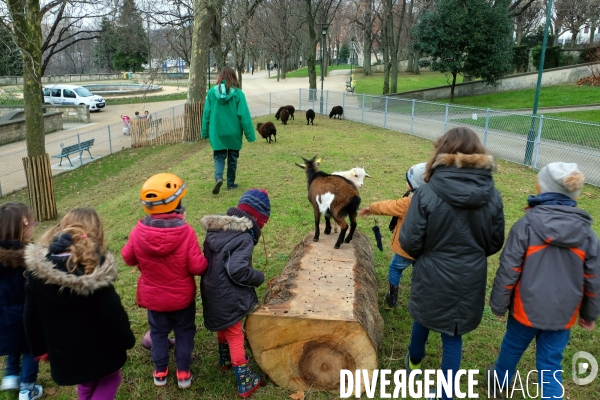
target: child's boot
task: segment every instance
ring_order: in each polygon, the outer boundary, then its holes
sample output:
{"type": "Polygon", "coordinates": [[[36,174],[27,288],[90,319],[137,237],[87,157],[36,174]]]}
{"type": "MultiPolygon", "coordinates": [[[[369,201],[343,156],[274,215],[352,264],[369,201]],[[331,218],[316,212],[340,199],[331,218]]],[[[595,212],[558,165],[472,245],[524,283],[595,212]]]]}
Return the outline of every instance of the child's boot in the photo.
{"type": "Polygon", "coordinates": [[[238,386],[238,396],[244,398],[249,396],[261,386],[261,379],[259,375],[250,371],[249,362],[242,365],[233,367],[237,382],[238,386]]]}
{"type": "Polygon", "coordinates": [[[42,397],[43,391],[42,386],[33,384],[30,388],[25,388],[21,387],[21,391],[20,389],[18,400],[36,400],[42,397]]]}
{"type": "Polygon", "coordinates": [[[386,295],[386,302],[388,306],[392,308],[396,307],[397,303],[398,294],[399,290],[399,286],[395,286],[390,283],[390,289],[386,295]]]}
{"type": "Polygon", "coordinates": [[[218,343],[219,351],[219,370],[224,371],[228,370],[228,369],[232,368],[230,353],[230,351],[228,343],[218,343]]]}

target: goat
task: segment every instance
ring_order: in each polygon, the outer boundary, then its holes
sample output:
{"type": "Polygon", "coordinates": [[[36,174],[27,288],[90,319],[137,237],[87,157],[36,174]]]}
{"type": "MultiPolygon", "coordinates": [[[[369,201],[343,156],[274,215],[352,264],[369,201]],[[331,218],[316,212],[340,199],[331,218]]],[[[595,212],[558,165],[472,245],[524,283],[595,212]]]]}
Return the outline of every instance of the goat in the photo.
{"type": "Polygon", "coordinates": [[[275,139],[275,143],[276,141],[276,129],[275,125],[271,122],[268,122],[264,123],[258,123],[257,125],[257,129],[259,133],[262,137],[266,139],[267,143],[271,143],[272,141],[271,137],[272,135],[275,139]]]}
{"type": "Polygon", "coordinates": [[[278,121],[279,120],[281,112],[283,109],[287,109],[291,118],[291,119],[295,119],[294,116],[295,108],[291,105],[287,105],[279,108],[275,115],[275,117],[278,121]]]}
{"type": "Polygon", "coordinates": [[[283,109],[280,114],[281,122],[285,125],[287,125],[287,121],[288,121],[290,115],[288,110],[287,109],[283,109]]]}
{"type": "Polygon", "coordinates": [[[331,111],[329,115],[330,118],[337,116],[339,120],[340,119],[343,114],[343,107],[341,106],[334,106],[331,111]]]}
{"type": "Polygon", "coordinates": [[[306,171],[308,185],[308,199],[313,206],[315,226],[315,233],[313,239],[315,242],[319,240],[320,232],[320,222],[321,214],[324,214],[326,225],[324,232],[327,235],[331,233],[331,217],[340,227],[340,234],[334,246],[337,250],[343,242],[350,243],[357,225],[356,219],[361,200],[356,186],[349,180],[341,176],[328,174],[318,170],[319,161],[316,156],[309,160],[302,158],[305,164],[295,164],[306,171]],[[346,215],[350,217],[350,231],[347,237],[345,237],[348,227],[345,219],[346,215]]]}
{"type": "Polygon", "coordinates": [[[356,167],[347,171],[343,171],[335,172],[331,173],[331,175],[337,175],[342,176],[354,183],[358,188],[362,188],[363,184],[364,178],[372,178],[365,170],[364,168],[356,167]]]}
{"type": "Polygon", "coordinates": [[[310,109],[306,111],[306,113],[307,125],[311,124],[314,125],[314,122],[315,114],[314,110],[310,109]]]}

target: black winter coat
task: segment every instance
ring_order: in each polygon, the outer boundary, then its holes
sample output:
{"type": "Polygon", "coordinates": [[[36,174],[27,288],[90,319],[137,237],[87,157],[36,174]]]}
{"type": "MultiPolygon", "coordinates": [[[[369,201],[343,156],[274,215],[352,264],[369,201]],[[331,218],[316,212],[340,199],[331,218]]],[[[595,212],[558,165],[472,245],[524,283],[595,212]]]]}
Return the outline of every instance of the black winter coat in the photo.
{"type": "Polygon", "coordinates": [[[23,318],[25,299],[25,281],[24,274],[25,270],[24,253],[22,244],[18,241],[0,241],[0,355],[27,352],[27,343],[25,339],[23,318]]]}
{"type": "Polygon", "coordinates": [[[103,263],[95,269],[92,274],[66,273],[66,262],[69,256],[56,256],[48,254],[48,249],[37,245],[28,245],[25,251],[25,258],[30,275],[26,287],[25,324],[26,333],[33,355],[37,357],[47,353],[49,357],[52,378],[58,385],[75,385],[100,379],[120,369],[127,360],[126,350],[134,347],[135,339],[130,327],[129,319],[112,284],[117,275],[117,267],[113,254],[107,253],[103,263]]]}
{"type": "Polygon", "coordinates": [[[208,268],[206,272],[201,278],[201,292],[205,325],[208,330],[217,332],[232,326],[252,311],[258,300],[255,289],[264,282],[264,274],[252,268],[252,257],[253,249],[260,236],[260,229],[256,223],[250,215],[236,208],[230,208],[226,215],[212,215],[202,218],[202,226],[207,232],[204,244],[204,254],[208,261],[208,268]]]}
{"type": "Polygon", "coordinates": [[[419,188],[415,193],[400,233],[400,245],[415,260],[409,306],[409,311],[415,320],[427,328],[453,336],[465,334],[477,328],[482,318],[485,301],[487,274],[487,257],[499,251],[504,242],[504,217],[501,196],[495,188],[491,172],[494,168],[493,157],[488,155],[439,154],[433,165],[434,171],[428,184],[419,188]]]}

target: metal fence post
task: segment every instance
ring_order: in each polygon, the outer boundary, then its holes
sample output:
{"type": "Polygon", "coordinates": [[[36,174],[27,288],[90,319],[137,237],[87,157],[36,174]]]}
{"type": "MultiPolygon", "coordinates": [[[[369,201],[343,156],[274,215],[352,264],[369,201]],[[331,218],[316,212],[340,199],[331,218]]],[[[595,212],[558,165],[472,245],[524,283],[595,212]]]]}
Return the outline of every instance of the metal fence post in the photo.
{"type": "Polygon", "coordinates": [[[416,100],[414,99],[412,100],[411,117],[410,133],[412,136],[414,129],[414,124],[415,108],[416,100]]]}
{"type": "Polygon", "coordinates": [[[491,108],[487,108],[486,114],[486,118],[484,130],[484,134],[483,145],[486,146],[488,137],[489,127],[490,109],[491,108]]]}
{"type": "Polygon", "coordinates": [[[302,110],[301,102],[301,98],[302,88],[299,88],[299,104],[298,109],[301,110],[302,110]]]}
{"type": "Polygon", "coordinates": [[[172,117],[174,120],[175,114],[175,107],[173,107],[172,110],[172,117]]]}
{"type": "Polygon", "coordinates": [[[327,111],[329,107],[328,106],[328,100],[329,94],[329,90],[327,90],[326,93],[325,110],[324,114],[327,114],[327,111]]]}
{"type": "Polygon", "coordinates": [[[539,121],[538,132],[536,142],[537,143],[533,164],[533,169],[537,169],[537,165],[539,153],[541,145],[541,138],[544,115],[539,116],[539,121]]]}
{"type": "Polygon", "coordinates": [[[112,147],[111,132],[110,125],[107,126],[108,130],[109,144],[110,155],[111,153],[112,155],[112,147]]]}
{"type": "Polygon", "coordinates": [[[77,133],[78,145],[79,154],[80,158],[80,166],[83,165],[82,160],[82,153],[81,146],[80,135],[81,134],[77,133]]]}
{"type": "Polygon", "coordinates": [[[388,104],[388,96],[385,97],[385,102],[384,119],[384,126],[382,127],[386,128],[387,126],[387,122],[388,104]]]}
{"type": "Polygon", "coordinates": [[[314,112],[315,105],[316,93],[316,89],[309,89],[310,94],[311,92],[312,102],[312,108],[314,112]]]}
{"type": "Polygon", "coordinates": [[[449,104],[446,104],[445,107],[444,127],[442,134],[444,134],[447,130],[448,119],[449,109],[449,104]]]}
{"type": "Polygon", "coordinates": [[[365,95],[363,92],[362,97],[362,113],[361,122],[364,123],[365,106],[365,95]]]}

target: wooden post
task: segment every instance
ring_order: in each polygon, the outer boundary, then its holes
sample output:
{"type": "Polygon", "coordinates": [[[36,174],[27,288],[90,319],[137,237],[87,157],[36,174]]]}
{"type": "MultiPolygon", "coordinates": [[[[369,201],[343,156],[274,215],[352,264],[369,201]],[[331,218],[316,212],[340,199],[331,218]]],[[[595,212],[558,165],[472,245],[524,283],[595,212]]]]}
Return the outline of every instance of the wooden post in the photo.
{"type": "Polygon", "coordinates": [[[199,103],[186,103],[184,107],[184,131],[183,142],[191,142],[198,141],[200,138],[202,122],[202,116],[204,105],[204,103],[197,102],[199,103]]]}
{"type": "Polygon", "coordinates": [[[322,235],[319,242],[312,242],[314,233],[310,233],[296,246],[280,276],[269,281],[263,305],[247,318],[245,328],[250,347],[256,361],[263,371],[279,386],[290,390],[305,391],[310,389],[340,391],[340,369],[356,370],[360,369],[373,370],[379,368],[377,352],[383,338],[383,321],[378,311],[377,296],[377,284],[374,266],[374,256],[369,240],[361,233],[357,231],[351,243],[333,250],[337,235],[322,235]]]}
{"type": "Polygon", "coordinates": [[[43,221],[56,218],[57,214],[57,210],[54,192],[52,173],[49,155],[46,152],[44,155],[31,157],[23,157],[23,163],[25,172],[30,203],[34,213],[38,221],[43,221]]]}

